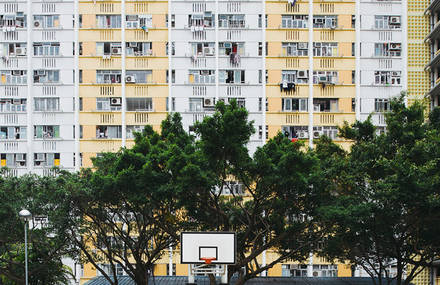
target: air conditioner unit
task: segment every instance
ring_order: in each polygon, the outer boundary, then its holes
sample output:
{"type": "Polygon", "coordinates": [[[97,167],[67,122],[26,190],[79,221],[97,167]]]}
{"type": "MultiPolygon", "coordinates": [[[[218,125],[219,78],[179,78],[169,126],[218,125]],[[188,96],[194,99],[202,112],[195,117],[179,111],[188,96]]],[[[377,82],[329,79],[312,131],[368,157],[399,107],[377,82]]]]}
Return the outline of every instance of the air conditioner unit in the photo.
{"type": "Polygon", "coordinates": [[[25,156],[25,154],[23,153],[19,153],[17,154],[16,155],[16,161],[18,162],[22,162],[26,161],[25,156]]]}
{"type": "Polygon", "coordinates": [[[296,134],[298,134],[298,138],[302,139],[307,138],[307,133],[303,131],[301,131],[296,134]]]}
{"type": "Polygon", "coordinates": [[[401,23],[400,18],[399,16],[393,16],[389,18],[389,23],[392,24],[399,24],[401,23]]]}
{"type": "Polygon", "coordinates": [[[21,99],[13,99],[13,103],[14,105],[18,105],[21,104],[21,99]]]}
{"type": "Polygon", "coordinates": [[[115,98],[111,98],[110,101],[110,105],[113,106],[120,106],[122,103],[122,98],[116,97],[115,98]]]}
{"type": "Polygon", "coordinates": [[[38,28],[38,26],[39,28],[41,24],[40,21],[36,20],[35,22],[34,20],[34,27],[38,28]]]}
{"type": "Polygon", "coordinates": [[[307,48],[307,43],[303,42],[299,42],[301,43],[298,43],[298,49],[307,49],[308,47],[307,48]]]}
{"type": "Polygon", "coordinates": [[[206,107],[213,107],[215,106],[215,102],[214,98],[205,98],[203,101],[203,106],[206,107]]]}
{"type": "Polygon", "coordinates": [[[112,54],[120,54],[121,53],[121,49],[119,48],[112,48],[112,54]]]}
{"type": "Polygon", "coordinates": [[[16,48],[15,51],[16,55],[22,55],[23,53],[23,49],[21,48],[16,48]]]}
{"type": "Polygon", "coordinates": [[[306,71],[302,70],[303,71],[298,71],[298,78],[307,78],[307,74],[306,71]]]}
{"type": "Polygon", "coordinates": [[[131,75],[127,75],[125,78],[126,83],[135,83],[135,76],[131,75]]]}
{"type": "Polygon", "coordinates": [[[12,70],[12,75],[19,76],[21,75],[21,71],[19,70],[12,70]]]}
{"type": "Polygon", "coordinates": [[[390,47],[389,50],[401,50],[401,44],[397,43],[390,43],[390,47]]]}

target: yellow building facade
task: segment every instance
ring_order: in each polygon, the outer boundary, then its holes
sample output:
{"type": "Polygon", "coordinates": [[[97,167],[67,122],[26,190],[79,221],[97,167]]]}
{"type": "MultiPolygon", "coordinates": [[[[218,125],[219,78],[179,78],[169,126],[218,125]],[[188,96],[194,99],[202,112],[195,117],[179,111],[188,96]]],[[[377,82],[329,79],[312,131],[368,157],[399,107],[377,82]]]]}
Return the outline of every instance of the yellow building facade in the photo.
{"type": "Polygon", "coordinates": [[[102,152],[116,151],[125,146],[130,147],[133,143],[133,132],[142,130],[144,125],[152,125],[154,129],[159,130],[161,121],[166,118],[166,105],[168,94],[167,74],[168,66],[168,57],[166,53],[168,34],[166,23],[166,17],[168,9],[168,1],[127,1],[123,3],[119,1],[79,1],[80,26],[79,31],[79,87],[80,107],[79,122],[81,131],[80,138],[80,149],[83,167],[91,167],[91,158],[102,152]]]}

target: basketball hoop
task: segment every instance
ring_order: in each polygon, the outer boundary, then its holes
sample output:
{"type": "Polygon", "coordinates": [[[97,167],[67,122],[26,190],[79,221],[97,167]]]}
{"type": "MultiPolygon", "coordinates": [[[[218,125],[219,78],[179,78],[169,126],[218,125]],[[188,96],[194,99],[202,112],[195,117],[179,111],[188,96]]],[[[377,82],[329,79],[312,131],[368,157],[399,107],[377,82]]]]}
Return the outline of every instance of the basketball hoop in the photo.
{"type": "Polygon", "coordinates": [[[214,257],[203,257],[199,259],[205,261],[205,264],[211,264],[212,262],[213,261],[218,259],[214,257]]]}

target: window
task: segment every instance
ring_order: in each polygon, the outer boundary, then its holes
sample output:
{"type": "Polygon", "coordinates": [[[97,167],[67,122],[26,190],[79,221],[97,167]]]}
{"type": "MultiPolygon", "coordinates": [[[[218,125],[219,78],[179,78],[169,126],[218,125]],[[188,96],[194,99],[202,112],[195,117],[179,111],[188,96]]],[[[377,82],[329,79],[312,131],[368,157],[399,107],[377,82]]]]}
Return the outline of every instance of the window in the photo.
{"type": "Polygon", "coordinates": [[[301,264],[303,265],[297,264],[282,264],[282,276],[285,277],[307,277],[307,265],[301,264]]]}
{"type": "Polygon", "coordinates": [[[334,71],[314,71],[313,74],[313,83],[316,84],[337,84],[338,80],[338,72],[334,71]]]}
{"type": "Polygon", "coordinates": [[[135,126],[126,126],[126,132],[127,138],[135,138],[134,133],[142,133],[144,126],[137,125],[135,126]]]}
{"type": "Polygon", "coordinates": [[[153,105],[152,98],[126,98],[127,106],[127,111],[153,111],[153,105]]]}
{"type": "Polygon", "coordinates": [[[60,43],[34,43],[33,45],[34,51],[34,55],[37,56],[59,56],[60,54],[60,43]]]}
{"type": "Polygon", "coordinates": [[[295,111],[306,112],[308,109],[308,99],[306,98],[282,98],[282,111],[287,112],[297,112],[295,111]]]}
{"type": "Polygon", "coordinates": [[[305,139],[309,137],[308,132],[308,126],[283,126],[282,128],[282,132],[286,137],[290,139],[295,138],[305,139]]]}
{"type": "Polygon", "coordinates": [[[203,103],[202,105],[203,98],[189,98],[189,111],[194,112],[199,112],[203,110],[203,103]]]}
{"type": "Polygon", "coordinates": [[[126,45],[126,55],[131,56],[148,56],[153,54],[152,49],[152,42],[127,42],[126,45]]]}
{"type": "Polygon", "coordinates": [[[220,29],[221,28],[244,28],[245,26],[245,15],[243,14],[220,14],[218,20],[220,29]]]}
{"type": "Polygon", "coordinates": [[[34,15],[34,19],[33,26],[36,28],[55,28],[60,26],[60,24],[59,15],[34,15]]]}
{"type": "Polygon", "coordinates": [[[119,15],[96,15],[96,22],[97,28],[107,29],[112,28],[121,28],[121,16],[119,15]]]}
{"type": "Polygon", "coordinates": [[[338,44],[336,43],[329,43],[321,42],[323,43],[318,42],[314,42],[316,43],[313,43],[313,55],[316,56],[321,56],[325,57],[338,56],[338,44]]]}
{"type": "Polygon", "coordinates": [[[317,98],[313,99],[313,104],[314,112],[338,112],[338,99],[315,99],[317,98]]]}
{"type": "Polygon", "coordinates": [[[26,84],[27,82],[27,76],[26,78],[27,71],[25,70],[2,70],[0,71],[1,83],[3,85],[8,84],[19,85],[26,84]]]}
{"type": "Polygon", "coordinates": [[[35,106],[35,110],[33,111],[57,111],[61,110],[59,108],[60,105],[59,102],[59,98],[35,98],[34,101],[35,106]]]}
{"type": "Polygon", "coordinates": [[[386,30],[395,29],[400,29],[401,27],[401,17],[399,16],[385,16],[379,15],[381,16],[375,16],[375,29],[382,29],[386,30]]]}
{"type": "Polygon", "coordinates": [[[215,54],[215,42],[198,42],[196,43],[191,43],[191,51],[192,51],[191,55],[196,56],[214,56],[215,54]]]}
{"type": "Polygon", "coordinates": [[[308,15],[282,15],[282,28],[308,28],[308,15]]]}
{"type": "Polygon", "coordinates": [[[219,82],[222,83],[235,83],[233,84],[245,83],[245,71],[243,70],[222,70],[220,71],[219,72],[219,82]]]}
{"type": "Polygon", "coordinates": [[[264,43],[260,42],[258,44],[258,55],[261,56],[262,56],[263,44],[264,43]]]}
{"type": "MultiPolygon", "coordinates": [[[[238,107],[241,108],[246,108],[246,99],[244,98],[236,98],[231,97],[227,98],[227,100],[228,105],[232,100],[235,100],[237,104],[238,107]]],[[[223,98],[218,100],[225,102],[226,100],[225,98],[223,98]]]]}
{"type": "Polygon", "coordinates": [[[401,55],[401,43],[375,43],[375,49],[374,56],[394,57],[400,57],[401,55]]]}
{"type": "Polygon", "coordinates": [[[219,45],[219,55],[229,55],[232,53],[234,53],[243,56],[245,52],[245,43],[243,42],[220,42],[219,45]]]}
{"type": "Polygon", "coordinates": [[[134,80],[133,82],[138,83],[152,83],[152,71],[150,70],[127,70],[126,73],[126,77],[130,76],[135,79],[134,80]]]}
{"type": "Polygon", "coordinates": [[[282,43],[282,55],[285,56],[308,56],[308,43],[306,42],[288,42],[286,43],[282,43]]]}
{"type": "Polygon", "coordinates": [[[294,84],[301,83],[308,83],[308,79],[309,75],[308,70],[284,70],[283,69],[282,74],[281,82],[292,83],[296,83],[294,84]]]}
{"type": "Polygon", "coordinates": [[[375,112],[384,112],[392,110],[390,104],[389,99],[385,99],[377,98],[375,100],[375,112]]]}
{"type": "Polygon", "coordinates": [[[43,139],[59,138],[60,136],[60,128],[59,126],[45,125],[36,125],[38,126],[34,126],[34,138],[43,139]]]}
{"type": "MultiPolygon", "coordinates": [[[[171,71],[171,83],[175,83],[175,76],[176,74],[174,69],[172,70],[171,71]]],[[[166,70],[166,83],[169,83],[169,70],[166,70]]]]}
{"type": "Polygon", "coordinates": [[[96,45],[96,54],[97,56],[110,55],[120,55],[122,50],[122,47],[120,42],[97,42],[96,45]]]}
{"type": "Polygon", "coordinates": [[[314,16],[313,19],[313,28],[329,28],[333,29],[337,27],[337,16],[325,15],[321,15],[323,16],[314,16]]]}
{"type": "Polygon", "coordinates": [[[108,138],[112,139],[117,138],[121,138],[122,136],[122,126],[97,126],[96,129],[96,138],[108,138]]]}
{"type": "Polygon", "coordinates": [[[96,110],[101,111],[116,111],[121,110],[121,98],[119,97],[115,97],[111,98],[96,98],[96,110]]]}
{"type": "Polygon", "coordinates": [[[27,53],[27,44],[25,43],[0,43],[0,57],[9,56],[25,56],[27,53]]]}
{"type": "Polygon", "coordinates": [[[6,14],[0,15],[0,27],[23,28],[27,26],[26,19],[27,19],[23,12],[17,12],[14,14],[6,14]]]}
{"type": "Polygon", "coordinates": [[[195,27],[191,29],[195,32],[195,28],[212,27],[214,26],[214,19],[215,15],[210,11],[204,11],[206,12],[202,13],[188,15],[188,27],[195,27]]]}
{"type": "MultiPolygon", "coordinates": [[[[172,42],[171,47],[172,45],[172,55],[175,55],[175,42],[172,42]]],[[[166,55],[168,55],[169,43],[168,41],[166,44],[166,55]]]]}
{"type": "Polygon", "coordinates": [[[5,154],[7,153],[2,153],[1,155],[0,153],[1,165],[3,167],[22,167],[26,166],[26,154],[24,153],[17,153],[15,154],[11,153],[5,154]]]}
{"type": "Polygon", "coordinates": [[[59,70],[34,70],[34,83],[59,83],[60,80],[59,75],[59,70]]]}
{"type": "Polygon", "coordinates": [[[0,112],[4,113],[11,112],[26,112],[27,100],[28,99],[9,99],[3,98],[1,99],[0,100],[0,112]]]}
{"type": "Polygon", "coordinates": [[[26,139],[27,127],[23,126],[1,126],[0,129],[0,139],[7,140],[13,140],[26,139]]]}
{"type": "Polygon", "coordinates": [[[97,70],[96,73],[96,83],[106,84],[115,83],[121,83],[121,71],[119,70],[97,70]]]}
{"type": "Polygon", "coordinates": [[[34,153],[34,166],[45,166],[49,167],[58,166],[60,165],[60,153],[34,153]]]}
{"type": "Polygon", "coordinates": [[[215,82],[215,70],[189,70],[189,83],[192,84],[210,84],[210,83],[214,84],[215,82]]]}
{"type": "Polygon", "coordinates": [[[141,28],[143,29],[148,28],[146,29],[151,28],[153,27],[152,16],[151,14],[147,15],[126,15],[126,28],[131,29],[137,29],[141,28]]]}
{"type": "Polygon", "coordinates": [[[378,85],[400,85],[401,83],[401,71],[375,71],[374,76],[375,74],[375,84],[378,85]]]}

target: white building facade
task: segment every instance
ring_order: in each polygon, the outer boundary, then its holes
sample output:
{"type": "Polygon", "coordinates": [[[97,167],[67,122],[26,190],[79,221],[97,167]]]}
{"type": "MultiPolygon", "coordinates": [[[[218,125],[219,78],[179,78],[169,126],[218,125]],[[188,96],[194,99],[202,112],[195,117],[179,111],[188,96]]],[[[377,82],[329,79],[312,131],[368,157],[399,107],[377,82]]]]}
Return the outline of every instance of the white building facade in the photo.
{"type": "Polygon", "coordinates": [[[360,24],[357,30],[357,42],[359,49],[357,69],[359,73],[359,80],[357,84],[358,102],[357,119],[365,120],[372,113],[372,122],[382,130],[385,126],[385,121],[384,112],[390,110],[390,98],[398,96],[401,92],[406,90],[407,64],[406,60],[407,48],[406,19],[404,13],[406,10],[405,0],[371,1],[359,1],[359,12],[360,24]]]}
{"type": "Polygon", "coordinates": [[[50,175],[52,166],[61,166],[69,171],[74,169],[74,112],[73,71],[74,67],[73,54],[73,1],[2,1],[0,8],[0,71],[1,75],[0,88],[0,144],[1,166],[8,166],[8,175],[20,175],[31,171],[41,175],[50,175]]]}

